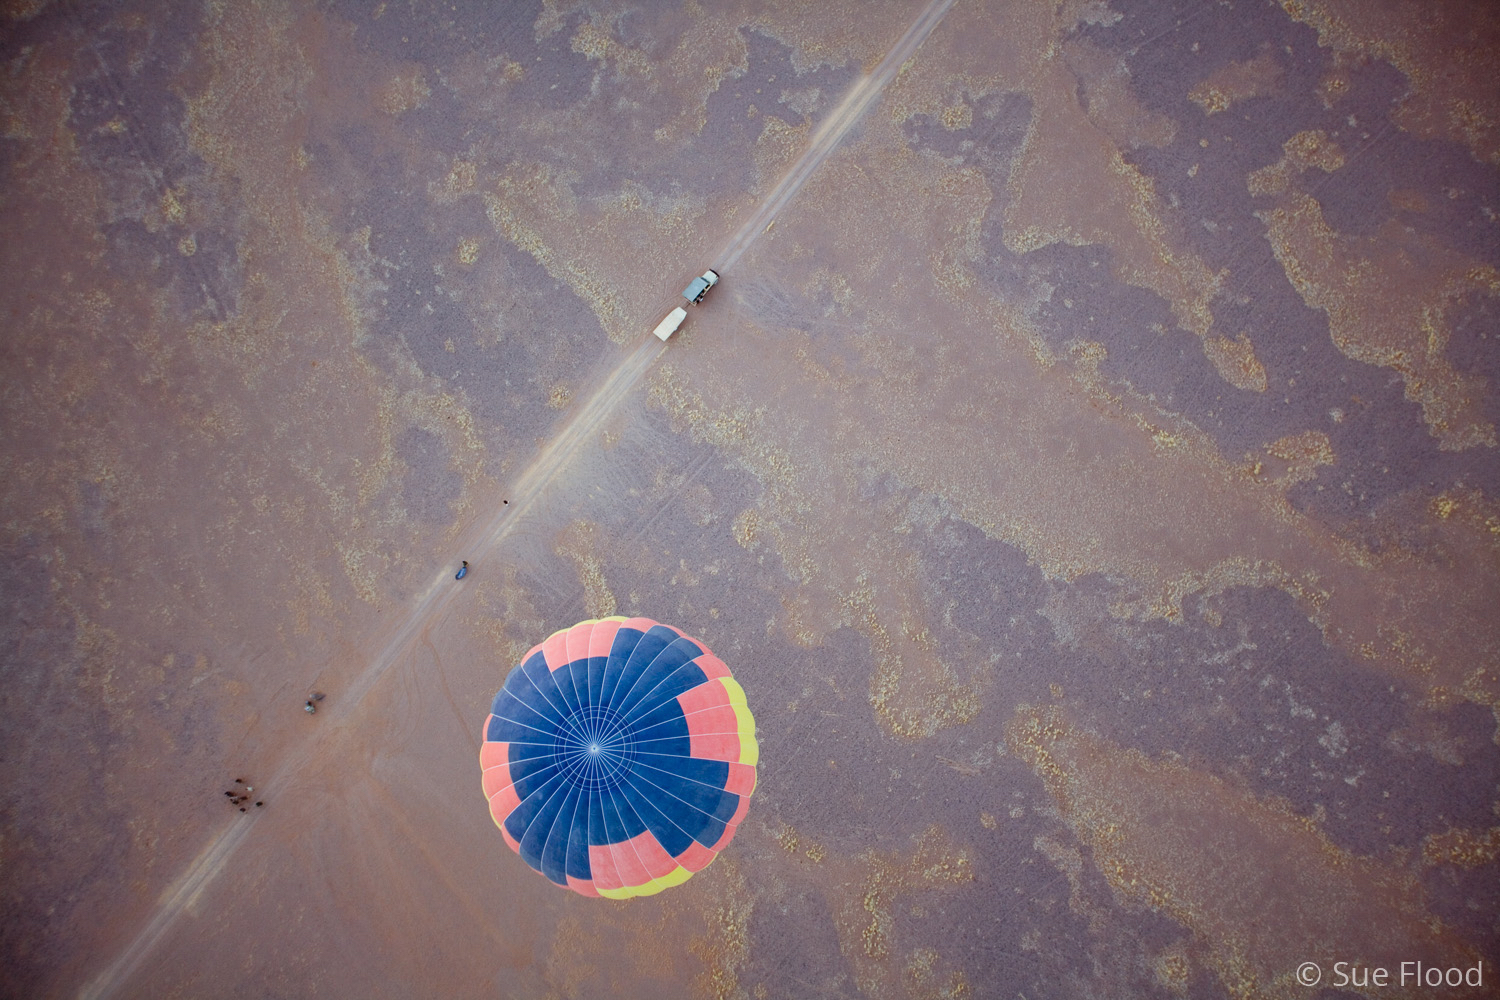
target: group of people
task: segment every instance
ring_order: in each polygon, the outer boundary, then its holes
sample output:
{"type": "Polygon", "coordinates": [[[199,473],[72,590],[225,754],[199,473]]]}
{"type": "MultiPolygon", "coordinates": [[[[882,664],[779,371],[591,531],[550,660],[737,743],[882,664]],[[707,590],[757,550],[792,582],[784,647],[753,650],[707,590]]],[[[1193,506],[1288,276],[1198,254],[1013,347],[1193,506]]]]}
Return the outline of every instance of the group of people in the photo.
{"type": "MultiPolygon", "coordinates": [[[[225,791],[224,795],[230,799],[230,804],[238,808],[239,812],[247,812],[253,787],[245,783],[243,778],[235,778],[233,789],[225,791]]],[[[322,701],[326,695],[320,692],[316,692],[304,702],[304,711],[310,714],[317,713],[317,703],[322,701]]],[[[461,580],[469,573],[469,563],[465,559],[455,578],[461,580]]],[[[255,807],[261,807],[265,804],[261,799],[254,802],[255,807]]]]}
{"type": "MultiPolygon", "coordinates": [[[[237,807],[240,812],[247,812],[253,787],[245,783],[243,778],[235,778],[233,789],[223,792],[229,799],[232,806],[237,807]]],[[[317,713],[317,703],[322,701],[326,695],[320,692],[316,692],[304,702],[304,711],[310,714],[317,713]]],[[[464,559],[455,579],[461,580],[469,573],[469,563],[464,559]]],[[[258,800],[254,802],[254,807],[263,807],[263,800],[258,800]]]]}
{"type": "MultiPolygon", "coordinates": [[[[253,791],[253,787],[245,783],[244,779],[237,777],[234,781],[234,788],[224,792],[225,796],[229,797],[231,805],[237,807],[240,812],[247,812],[246,802],[250,801],[250,795],[253,791]]],[[[255,807],[261,807],[265,804],[262,799],[254,802],[255,807]]]]}

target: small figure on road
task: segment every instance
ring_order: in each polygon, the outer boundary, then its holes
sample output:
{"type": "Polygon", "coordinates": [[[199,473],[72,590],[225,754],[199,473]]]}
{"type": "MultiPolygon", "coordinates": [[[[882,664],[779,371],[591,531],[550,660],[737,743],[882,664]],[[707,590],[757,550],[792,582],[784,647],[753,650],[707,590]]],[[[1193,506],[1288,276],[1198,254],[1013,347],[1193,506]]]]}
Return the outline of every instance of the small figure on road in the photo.
{"type": "Polygon", "coordinates": [[[305,711],[311,715],[317,711],[315,703],[312,699],[308,699],[305,703],[305,711]]]}
{"type": "Polygon", "coordinates": [[[255,803],[256,807],[260,807],[264,805],[263,801],[258,801],[255,803]]]}
{"type": "Polygon", "coordinates": [[[455,577],[456,580],[461,580],[469,573],[469,565],[466,559],[464,560],[460,569],[457,573],[455,577]]]}

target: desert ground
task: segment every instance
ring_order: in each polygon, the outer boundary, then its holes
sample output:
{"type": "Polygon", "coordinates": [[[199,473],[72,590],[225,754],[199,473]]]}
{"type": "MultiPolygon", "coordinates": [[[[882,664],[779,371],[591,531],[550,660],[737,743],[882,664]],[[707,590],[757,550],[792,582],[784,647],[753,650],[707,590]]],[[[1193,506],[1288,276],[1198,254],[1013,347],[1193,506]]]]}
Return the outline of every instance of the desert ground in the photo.
{"type": "Polygon", "coordinates": [[[1484,0],[701,0],[79,2],[0,3],[0,602],[0,996],[23,998],[1280,998],[1494,996],[1500,971],[1500,11],[1484,0]],[[574,621],[647,615],[703,640],[736,674],[758,724],[758,786],[736,838],[711,866],[661,895],[616,902],[557,890],[509,850],[487,812],[477,754],[490,701],[525,650],[574,621]],[[707,266],[724,276],[668,343],[648,333],[707,266]],[[1414,964],[1484,985],[1412,980],[1414,964]],[[238,778],[255,789],[244,813],[224,794],[238,778]]]}

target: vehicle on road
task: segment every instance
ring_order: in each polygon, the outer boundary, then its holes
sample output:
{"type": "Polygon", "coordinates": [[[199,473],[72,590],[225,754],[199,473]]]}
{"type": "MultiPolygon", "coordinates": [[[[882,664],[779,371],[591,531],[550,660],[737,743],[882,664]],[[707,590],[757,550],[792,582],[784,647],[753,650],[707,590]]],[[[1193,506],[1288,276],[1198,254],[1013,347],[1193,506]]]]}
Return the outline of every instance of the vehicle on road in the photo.
{"type": "Polygon", "coordinates": [[[686,317],[686,309],[680,306],[673,309],[656,327],[652,332],[659,340],[666,341],[676,331],[686,317]]]}
{"type": "Polygon", "coordinates": [[[707,292],[719,281],[719,274],[710,268],[701,277],[695,278],[683,292],[683,297],[693,304],[701,303],[707,292]]]}
{"type": "MultiPolygon", "coordinates": [[[[709,269],[701,276],[693,280],[681,294],[691,304],[700,304],[707,293],[718,281],[720,276],[715,270],[709,269]]],[[[659,340],[666,341],[680,327],[687,315],[685,307],[680,306],[673,309],[654,329],[653,333],[659,340]]]]}

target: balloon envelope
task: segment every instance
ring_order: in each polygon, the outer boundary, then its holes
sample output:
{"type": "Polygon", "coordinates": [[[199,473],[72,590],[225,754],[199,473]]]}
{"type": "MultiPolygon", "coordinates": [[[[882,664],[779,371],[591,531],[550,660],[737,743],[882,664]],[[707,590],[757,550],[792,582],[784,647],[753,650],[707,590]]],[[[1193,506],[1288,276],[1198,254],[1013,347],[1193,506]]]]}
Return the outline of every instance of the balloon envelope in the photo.
{"type": "Polygon", "coordinates": [[[732,838],[754,788],[758,753],[753,720],[743,693],[725,665],[700,642],[650,619],[614,617],[587,621],[558,632],[528,652],[494,699],[480,753],[483,787],[492,815],[504,838],[526,863],[555,883],[585,895],[618,898],[651,894],[684,881],[711,862],[732,838]]]}

